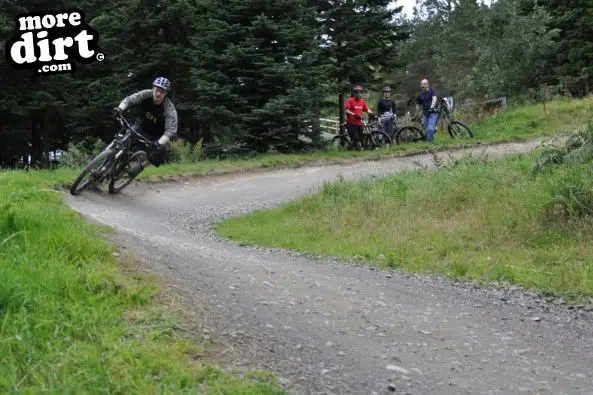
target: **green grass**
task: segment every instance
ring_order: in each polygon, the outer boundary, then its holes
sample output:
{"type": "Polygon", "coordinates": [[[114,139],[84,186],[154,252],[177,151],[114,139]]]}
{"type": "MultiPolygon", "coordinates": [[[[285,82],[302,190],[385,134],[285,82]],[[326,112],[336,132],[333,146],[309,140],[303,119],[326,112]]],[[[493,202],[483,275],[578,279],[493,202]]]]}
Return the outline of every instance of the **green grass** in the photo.
{"type": "MultiPolygon", "coordinates": [[[[593,103],[591,97],[580,101],[566,100],[557,100],[546,104],[547,114],[545,112],[542,104],[531,105],[512,108],[501,112],[497,115],[486,118],[471,128],[476,131],[474,139],[486,141],[515,140],[521,140],[538,136],[550,136],[555,134],[571,132],[575,129],[583,126],[590,113],[593,103]]],[[[449,137],[441,134],[439,143],[449,137]]],[[[468,143],[473,139],[463,139],[468,143]]],[[[464,121],[463,116],[459,120],[464,121]]]]}
{"type": "Polygon", "coordinates": [[[178,316],[162,308],[156,299],[159,295],[158,287],[145,279],[124,275],[110,245],[104,239],[104,229],[90,225],[63,204],[62,196],[49,188],[67,173],[0,172],[0,393],[22,392],[29,393],[135,393],[139,394],[197,392],[201,388],[202,393],[281,394],[272,378],[257,372],[239,377],[199,362],[205,348],[196,338],[189,338],[177,329],[183,322],[178,316]]]}
{"type": "Polygon", "coordinates": [[[321,192],[272,209],[259,211],[217,223],[217,231],[220,235],[242,243],[284,248],[363,261],[385,268],[398,268],[413,272],[444,275],[456,279],[474,280],[478,282],[505,281],[555,294],[563,294],[570,298],[581,295],[593,295],[593,222],[588,214],[593,214],[593,168],[588,164],[556,167],[534,175],[531,171],[535,158],[533,154],[490,162],[483,160],[460,161],[457,165],[443,168],[438,171],[409,172],[375,181],[361,182],[339,182],[325,185],[321,192]]]}

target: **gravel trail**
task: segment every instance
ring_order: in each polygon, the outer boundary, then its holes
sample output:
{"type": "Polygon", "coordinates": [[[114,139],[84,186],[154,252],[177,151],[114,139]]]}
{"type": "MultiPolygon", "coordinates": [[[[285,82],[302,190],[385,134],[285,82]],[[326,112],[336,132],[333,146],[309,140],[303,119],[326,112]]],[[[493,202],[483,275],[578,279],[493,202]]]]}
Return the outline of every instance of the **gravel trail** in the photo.
{"type": "MultiPolygon", "coordinates": [[[[68,204],[92,220],[114,227],[118,231],[117,240],[140,257],[144,268],[162,276],[189,299],[190,306],[202,319],[203,333],[222,346],[222,358],[232,367],[264,368],[277,372],[286,388],[296,394],[593,394],[593,312],[585,307],[570,309],[518,289],[482,288],[438,278],[430,278],[397,272],[386,272],[355,264],[339,263],[332,258],[312,257],[281,250],[242,247],[216,237],[210,230],[211,223],[219,219],[282,203],[312,192],[327,180],[372,177],[418,167],[416,163],[431,164],[431,155],[341,165],[315,166],[239,175],[216,176],[190,181],[152,185],[135,183],[115,197],[103,192],[85,192],[78,197],[67,196],[68,204]]],[[[537,142],[503,144],[472,150],[495,156],[530,151],[537,142]]],[[[453,155],[465,154],[469,150],[457,150],[453,155]]]]}

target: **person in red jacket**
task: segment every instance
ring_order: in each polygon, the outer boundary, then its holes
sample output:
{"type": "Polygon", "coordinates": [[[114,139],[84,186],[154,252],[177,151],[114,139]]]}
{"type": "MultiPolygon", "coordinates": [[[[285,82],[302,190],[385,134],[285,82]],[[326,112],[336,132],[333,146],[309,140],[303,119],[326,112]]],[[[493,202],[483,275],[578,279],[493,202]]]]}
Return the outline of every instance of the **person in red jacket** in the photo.
{"type": "Polygon", "coordinates": [[[349,98],[347,100],[345,104],[345,113],[347,114],[346,123],[346,129],[354,146],[357,148],[361,148],[362,134],[362,114],[366,112],[373,116],[373,112],[369,108],[362,96],[364,90],[361,85],[358,84],[353,87],[353,95],[349,98]]]}

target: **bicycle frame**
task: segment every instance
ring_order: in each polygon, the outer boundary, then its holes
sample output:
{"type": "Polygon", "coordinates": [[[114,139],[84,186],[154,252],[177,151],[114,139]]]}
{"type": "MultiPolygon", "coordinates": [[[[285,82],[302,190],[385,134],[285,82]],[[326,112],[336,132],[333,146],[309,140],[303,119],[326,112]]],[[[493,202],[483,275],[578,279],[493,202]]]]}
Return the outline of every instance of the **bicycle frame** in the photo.
{"type": "Polygon", "coordinates": [[[363,134],[367,134],[369,135],[371,134],[373,130],[373,126],[374,126],[378,129],[380,129],[380,122],[377,120],[372,121],[367,121],[363,119],[362,124],[363,134]]]}
{"type": "Polygon", "coordinates": [[[115,117],[119,122],[121,126],[120,131],[115,136],[111,143],[103,151],[112,150],[115,154],[114,159],[111,163],[110,168],[102,175],[101,180],[114,175],[120,163],[127,158],[131,148],[132,142],[132,136],[146,146],[150,146],[151,142],[142,135],[134,130],[126,118],[122,114],[115,117]],[[121,133],[123,129],[124,133],[121,133]]]}
{"type": "Polygon", "coordinates": [[[121,128],[115,135],[112,141],[98,154],[90,161],[86,165],[82,171],[74,181],[70,187],[71,194],[76,195],[90,185],[102,183],[106,179],[110,180],[109,186],[110,192],[118,192],[126,186],[126,184],[120,188],[114,188],[113,185],[119,178],[123,170],[128,164],[130,158],[137,154],[135,153],[130,154],[133,148],[133,141],[138,142],[148,147],[152,145],[151,141],[138,132],[136,132],[127,120],[120,114],[115,117],[120,122],[121,128]],[[90,176],[88,181],[80,186],[86,174],[90,176]]]}
{"type": "MultiPolygon", "coordinates": [[[[380,124],[378,119],[374,118],[371,122],[362,118],[362,136],[363,140],[360,143],[366,143],[367,139],[371,139],[372,145],[376,145],[378,143],[373,133],[376,130],[380,131],[380,124]]],[[[343,139],[347,141],[348,147],[352,147],[352,141],[349,134],[345,129],[346,123],[340,125],[344,128],[344,132],[338,134],[334,139],[339,136],[343,139]]],[[[391,139],[391,138],[387,133],[386,135],[391,139]]],[[[362,148],[367,148],[366,145],[362,148]]]]}
{"type": "Polygon", "coordinates": [[[439,114],[440,118],[444,119],[448,123],[450,123],[455,120],[453,115],[448,109],[446,106],[447,105],[441,105],[440,109],[439,110],[439,114]]]}

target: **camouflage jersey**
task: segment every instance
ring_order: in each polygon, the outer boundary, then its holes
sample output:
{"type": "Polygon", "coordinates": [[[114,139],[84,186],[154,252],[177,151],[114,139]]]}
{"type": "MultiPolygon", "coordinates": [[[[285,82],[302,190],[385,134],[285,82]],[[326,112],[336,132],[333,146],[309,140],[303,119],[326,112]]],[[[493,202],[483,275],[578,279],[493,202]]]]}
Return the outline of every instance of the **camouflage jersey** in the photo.
{"type": "Polygon", "coordinates": [[[164,134],[171,139],[177,136],[177,127],[178,123],[177,112],[171,101],[167,98],[159,105],[153,103],[152,89],[145,89],[131,95],[123,99],[119,106],[123,111],[133,106],[139,106],[140,111],[140,115],[136,122],[136,126],[140,126],[142,132],[154,138],[158,138],[164,134]]]}

